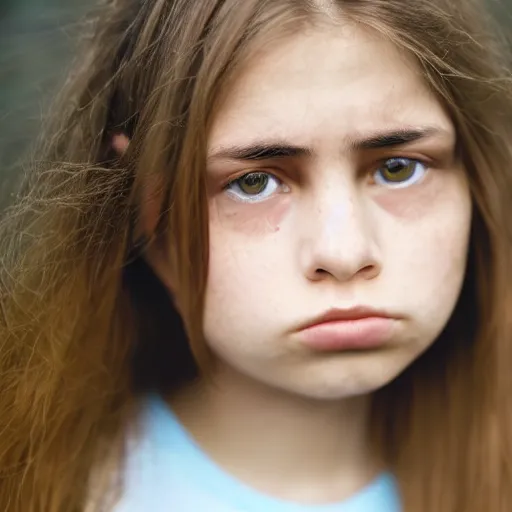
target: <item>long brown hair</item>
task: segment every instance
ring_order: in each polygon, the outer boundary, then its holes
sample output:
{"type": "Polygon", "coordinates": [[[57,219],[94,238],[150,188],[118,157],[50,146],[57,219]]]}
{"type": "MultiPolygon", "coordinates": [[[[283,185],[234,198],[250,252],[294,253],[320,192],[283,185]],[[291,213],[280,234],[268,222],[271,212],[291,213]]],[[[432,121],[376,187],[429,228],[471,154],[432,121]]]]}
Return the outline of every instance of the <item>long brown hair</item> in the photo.
{"type": "Polygon", "coordinates": [[[378,32],[414,56],[425,78],[452,116],[473,193],[474,215],[468,270],[461,298],[451,321],[432,348],[391,384],[374,395],[375,442],[398,479],[406,512],[504,512],[512,507],[512,370],[512,320],[507,317],[512,303],[512,209],[512,92],[505,45],[478,0],[339,0],[331,2],[293,0],[107,0],[89,20],[84,48],[55,108],[56,116],[17,201],[0,219],[0,510],[18,512],[82,512],[88,502],[93,510],[109,510],[110,488],[122,465],[125,439],[141,398],[148,391],[166,392],[194,378],[209,362],[200,324],[207,271],[208,238],[203,171],[208,130],[220,99],[249,56],[271,38],[278,39],[327,14],[333,20],[337,15],[378,32]],[[165,236],[176,261],[181,316],[177,315],[166,291],[145,262],[144,250],[165,236]],[[139,236],[140,202],[148,199],[147,180],[157,184],[150,193],[159,198],[160,217],[151,240],[139,236]],[[132,139],[127,153],[120,157],[112,151],[111,135],[123,132],[132,139]],[[102,489],[91,501],[91,489],[102,489]]]}

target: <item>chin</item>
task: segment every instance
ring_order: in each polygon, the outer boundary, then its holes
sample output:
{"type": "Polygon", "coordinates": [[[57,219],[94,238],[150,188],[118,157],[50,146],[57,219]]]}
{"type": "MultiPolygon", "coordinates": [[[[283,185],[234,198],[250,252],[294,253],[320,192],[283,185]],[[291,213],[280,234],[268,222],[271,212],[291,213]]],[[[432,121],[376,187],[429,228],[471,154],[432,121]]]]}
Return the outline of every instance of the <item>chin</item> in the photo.
{"type": "Polygon", "coordinates": [[[304,368],[300,371],[288,373],[286,380],[280,378],[272,383],[274,387],[278,387],[290,393],[314,400],[338,400],[371,394],[387,385],[397,377],[406,368],[408,364],[386,364],[382,361],[373,361],[355,360],[351,357],[348,361],[327,361],[309,368],[304,368]]]}
{"type": "Polygon", "coordinates": [[[386,383],[374,382],[341,385],[338,383],[323,382],[314,384],[305,389],[303,386],[286,389],[290,392],[306,399],[321,401],[325,401],[342,400],[357,397],[367,396],[378,390],[386,385],[386,383]]]}

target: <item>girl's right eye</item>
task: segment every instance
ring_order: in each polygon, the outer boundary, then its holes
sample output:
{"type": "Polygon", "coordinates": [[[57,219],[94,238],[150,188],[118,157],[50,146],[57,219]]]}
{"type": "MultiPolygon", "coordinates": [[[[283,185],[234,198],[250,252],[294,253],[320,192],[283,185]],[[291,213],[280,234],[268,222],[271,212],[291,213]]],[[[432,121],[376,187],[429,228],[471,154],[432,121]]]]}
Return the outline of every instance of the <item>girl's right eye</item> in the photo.
{"type": "Polygon", "coordinates": [[[257,171],[248,173],[228,183],[225,188],[226,192],[237,200],[243,202],[253,203],[260,202],[265,200],[274,194],[281,188],[286,187],[281,180],[269,173],[257,171]]]}

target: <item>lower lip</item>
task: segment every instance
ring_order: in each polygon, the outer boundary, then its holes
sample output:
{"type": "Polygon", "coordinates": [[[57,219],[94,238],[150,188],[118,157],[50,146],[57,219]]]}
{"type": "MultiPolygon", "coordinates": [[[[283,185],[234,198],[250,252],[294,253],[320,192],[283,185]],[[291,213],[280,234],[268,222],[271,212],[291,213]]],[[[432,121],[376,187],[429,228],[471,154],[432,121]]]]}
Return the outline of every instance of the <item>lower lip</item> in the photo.
{"type": "Polygon", "coordinates": [[[369,317],[360,319],[335,321],[323,323],[312,326],[300,331],[301,341],[310,348],[320,351],[331,351],[360,350],[376,348],[380,347],[388,341],[392,333],[394,323],[395,319],[380,317],[369,317]]]}

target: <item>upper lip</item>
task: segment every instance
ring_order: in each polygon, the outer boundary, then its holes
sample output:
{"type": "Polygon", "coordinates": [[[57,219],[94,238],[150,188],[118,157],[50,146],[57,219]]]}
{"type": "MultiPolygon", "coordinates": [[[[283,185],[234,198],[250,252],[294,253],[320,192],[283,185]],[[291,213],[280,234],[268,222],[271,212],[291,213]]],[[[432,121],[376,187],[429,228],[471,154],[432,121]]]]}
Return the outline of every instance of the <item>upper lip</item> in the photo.
{"type": "Polygon", "coordinates": [[[361,319],[373,317],[388,318],[396,318],[398,317],[385,311],[365,306],[358,306],[346,309],[333,308],[314,318],[304,323],[300,326],[300,330],[317,325],[330,322],[341,321],[359,320],[361,319]]]}

